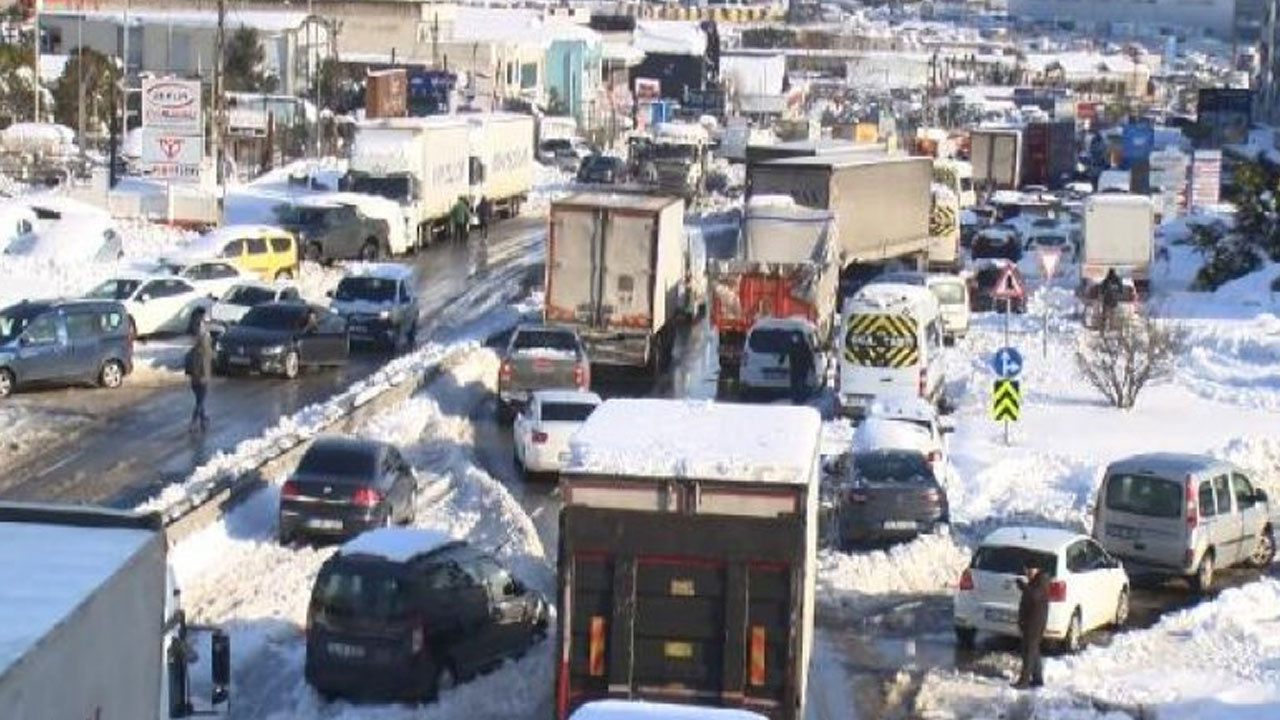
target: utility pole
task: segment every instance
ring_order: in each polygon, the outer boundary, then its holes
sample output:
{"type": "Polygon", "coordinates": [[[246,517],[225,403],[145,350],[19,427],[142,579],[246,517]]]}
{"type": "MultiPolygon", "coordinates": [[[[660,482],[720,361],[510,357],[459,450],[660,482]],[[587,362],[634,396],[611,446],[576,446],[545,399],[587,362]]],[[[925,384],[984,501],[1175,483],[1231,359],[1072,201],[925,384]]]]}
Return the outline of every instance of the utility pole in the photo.
{"type": "Polygon", "coordinates": [[[78,143],[83,155],[86,145],[85,132],[85,119],[84,70],[84,59],[82,31],[83,27],[83,13],[77,17],[77,73],[78,143]]]}
{"type": "Polygon", "coordinates": [[[122,31],[122,49],[121,56],[122,68],[121,83],[120,120],[119,131],[121,135],[121,141],[128,132],[127,118],[128,114],[129,76],[129,46],[130,26],[129,13],[131,0],[126,0],[124,9],[122,31]]]}
{"type": "Polygon", "coordinates": [[[33,16],[33,87],[34,91],[33,122],[40,122],[41,108],[41,89],[40,56],[41,52],[40,41],[40,15],[43,5],[43,0],[36,0],[33,16]]]}
{"type": "Polygon", "coordinates": [[[225,23],[226,9],[225,0],[217,0],[217,23],[215,44],[213,105],[214,109],[212,128],[213,152],[216,181],[220,189],[225,188],[225,183],[222,140],[223,141],[224,55],[225,45],[225,23]]]}

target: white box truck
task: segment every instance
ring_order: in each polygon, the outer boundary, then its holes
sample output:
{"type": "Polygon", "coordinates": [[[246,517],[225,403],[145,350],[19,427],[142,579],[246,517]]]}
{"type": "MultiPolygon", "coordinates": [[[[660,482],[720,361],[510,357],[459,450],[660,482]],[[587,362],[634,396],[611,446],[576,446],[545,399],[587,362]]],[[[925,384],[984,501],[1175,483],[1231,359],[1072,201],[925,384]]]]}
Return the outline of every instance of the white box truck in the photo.
{"type": "Polygon", "coordinates": [[[593,193],[580,193],[553,202],[550,209],[545,276],[545,322],[574,326],[578,331],[594,364],[645,368],[656,375],[670,362],[674,338],[675,320],[685,305],[686,242],[682,200],[676,197],[593,193]]]}
{"type": "Polygon", "coordinates": [[[970,157],[974,186],[986,192],[999,189],[1010,190],[1017,189],[1021,183],[1023,156],[1023,137],[1021,128],[982,128],[972,130],[970,134],[970,157]]]}
{"type": "Polygon", "coordinates": [[[167,541],[158,516],[79,507],[0,503],[0,716],[7,720],[126,718],[133,720],[150,720],[226,714],[230,679],[230,646],[226,635],[214,628],[197,628],[186,623],[166,560],[167,541]],[[205,660],[213,668],[210,695],[202,707],[195,707],[190,693],[191,634],[212,631],[211,647],[205,660]]]}
{"type": "Polygon", "coordinates": [[[610,699],[720,706],[755,712],[772,720],[799,720],[805,716],[806,687],[813,641],[821,419],[813,408],[645,399],[612,399],[599,406],[570,442],[570,457],[562,474],[558,566],[556,718],[564,720],[582,703],[610,699]]]}
{"type": "Polygon", "coordinates": [[[1153,202],[1147,196],[1123,193],[1106,193],[1089,196],[1085,201],[1083,224],[1084,241],[1079,263],[1082,290],[1104,278],[1109,270],[1114,269],[1122,279],[1131,279],[1140,295],[1145,296],[1149,288],[1151,264],[1153,260],[1155,223],[1153,202]]]}
{"type": "Polygon", "coordinates": [[[348,173],[344,181],[344,188],[353,192],[380,196],[396,202],[402,208],[406,236],[415,239],[415,245],[421,248],[446,230],[450,210],[457,200],[469,197],[468,150],[470,131],[467,121],[448,117],[394,118],[362,122],[356,127],[348,173]]]}
{"type": "Polygon", "coordinates": [[[532,187],[534,154],[534,124],[532,116],[509,113],[487,113],[468,116],[469,132],[468,145],[470,157],[470,200],[474,209],[483,197],[492,203],[495,216],[513,217],[518,214],[532,187]]]}

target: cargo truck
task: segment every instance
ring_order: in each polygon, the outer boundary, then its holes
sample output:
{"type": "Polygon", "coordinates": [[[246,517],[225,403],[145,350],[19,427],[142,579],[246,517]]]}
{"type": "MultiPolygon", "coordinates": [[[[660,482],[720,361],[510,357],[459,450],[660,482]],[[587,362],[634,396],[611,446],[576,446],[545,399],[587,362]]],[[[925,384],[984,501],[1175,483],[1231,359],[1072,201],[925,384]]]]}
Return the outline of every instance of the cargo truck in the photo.
{"type": "Polygon", "coordinates": [[[532,187],[534,154],[534,122],[532,116],[512,113],[490,113],[467,116],[470,132],[467,146],[470,154],[470,199],[473,209],[486,197],[492,204],[495,217],[512,217],[518,214],[532,187]]]}
{"type": "Polygon", "coordinates": [[[1083,294],[1091,284],[1101,282],[1109,270],[1114,269],[1122,279],[1131,279],[1140,296],[1145,297],[1149,290],[1150,272],[1154,251],[1154,206],[1147,196],[1119,193],[1106,193],[1091,196],[1086,199],[1084,208],[1083,229],[1084,242],[1080,257],[1080,290],[1083,294]]]}
{"type": "Polygon", "coordinates": [[[836,311],[836,292],[840,270],[838,254],[839,240],[833,215],[830,211],[799,207],[789,197],[757,196],[749,202],[743,219],[737,251],[733,259],[713,259],[708,262],[708,283],[710,288],[711,322],[717,333],[721,377],[735,377],[747,332],[758,319],[769,317],[785,318],[800,317],[813,324],[824,347],[829,344],[836,311]]]}
{"type": "Polygon", "coordinates": [[[187,625],[166,560],[167,541],[158,516],[81,507],[0,503],[0,566],[4,579],[0,584],[0,715],[6,720],[126,718],[136,720],[224,715],[229,707],[230,643],[221,630],[187,625]],[[204,663],[211,668],[209,695],[197,708],[191,692],[196,633],[211,633],[211,643],[204,663]]]}
{"type": "Polygon", "coordinates": [[[682,200],[676,197],[614,194],[581,193],[553,202],[550,209],[545,276],[545,322],[575,327],[593,364],[643,368],[656,375],[670,362],[677,316],[686,306],[686,242],[682,200]]]}
{"type": "Polygon", "coordinates": [[[872,263],[926,253],[930,243],[929,223],[931,206],[932,162],[929,158],[885,155],[881,153],[851,153],[838,155],[791,158],[758,163],[748,167],[748,184],[751,195],[789,195],[800,205],[832,211],[839,229],[842,264],[872,263]]]}
{"type": "Polygon", "coordinates": [[[1019,187],[1022,176],[1022,131],[1018,128],[981,128],[972,130],[970,136],[970,158],[975,186],[987,193],[996,190],[1013,190],[1019,187]]]}
{"type": "Polygon", "coordinates": [[[1038,185],[1050,188],[1060,188],[1073,178],[1077,155],[1076,148],[1075,120],[1062,120],[1045,122],[1034,122],[1027,125],[1024,131],[1024,146],[1021,179],[1022,185],[1038,185]]]}
{"type": "Polygon", "coordinates": [[[571,440],[568,463],[562,474],[558,567],[556,717],[562,720],[584,703],[606,698],[738,708],[775,720],[803,719],[813,639],[815,562],[821,417],[812,408],[723,404],[678,400],[612,399],[600,406],[571,440]]]}
{"type": "Polygon", "coordinates": [[[343,182],[344,189],[354,192],[380,196],[396,202],[402,208],[405,236],[414,239],[414,247],[423,247],[447,230],[450,210],[458,199],[469,197],[468,166],[469,127],[466,121],[448,117],[383,119],[363,122],[356,126],[348,173],[343,182]]]}

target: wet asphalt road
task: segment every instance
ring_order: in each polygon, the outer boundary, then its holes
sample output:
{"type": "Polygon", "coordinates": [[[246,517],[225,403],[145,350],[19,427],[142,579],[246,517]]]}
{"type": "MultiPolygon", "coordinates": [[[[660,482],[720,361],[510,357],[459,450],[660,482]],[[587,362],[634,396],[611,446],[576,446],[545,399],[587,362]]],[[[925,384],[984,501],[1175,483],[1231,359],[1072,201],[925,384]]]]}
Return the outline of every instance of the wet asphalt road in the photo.
{"type": "MultiPolygon", "coordinates": [[[[89,423],[73,436],[32,453],[10,465],[0,479],[0,499],[90,503],[129,508],[167,484],[183,478],[218,452],[229,450],[304,406],[325,400],[376,370],[390,358],[385,354],[357,350],[343,369],[307,372],[295,381],[262,377],[214,378],[209,398],[210,429],[204,436],[192,436],[187,429],[193,399],[183,377],[128,384],[119,392],[76,389],[38,391],[23,398],[24,403],[80,413],[89,423]]],[[[443,244],[402,260],[417,269],[421,309],[419,341],[430,340],[464,309],[456,301],[470,288],[468,251],[465,246],[443,244]]],[[[496,225],[490,241],[491,268],[496,269],[534,252],[545,221],[535,217],[521,217],[496,225]]]]}

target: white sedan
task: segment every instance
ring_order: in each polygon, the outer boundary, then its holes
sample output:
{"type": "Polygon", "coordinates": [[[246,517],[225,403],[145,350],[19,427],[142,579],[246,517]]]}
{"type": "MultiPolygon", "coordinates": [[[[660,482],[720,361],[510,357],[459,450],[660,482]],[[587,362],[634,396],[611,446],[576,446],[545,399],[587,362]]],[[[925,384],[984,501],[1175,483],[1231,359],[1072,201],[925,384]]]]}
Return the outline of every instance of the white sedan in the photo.
{"type": "Polygon", "coordinates": [[[188,281],[178,277],[122,274],[106,280],[87,294],[87,298],[117,300],[123,304],[128,314],[131,332],[136,337],[165,332],[190,332],[194,330],[197,320],[207,314],[213,301],[188,281]]]}
{"type": "Polygon", "coordinates": [[[971,647],[978,631],[1019,637],[1018,612],[1021,593],[1017,581],[1029,563],[1049,574],[1049,611],[1044,638],[1059,641],[1070,653],[1079,650],[1086,633],[1104,626],[1123,626],[1129,615],[1129,579],[1121,564],[1090,537],[1062,529],[1027,527],[1005,527],[990,533],[975,551],[969,567],[961,575],[954,605],[954,623],[958,644],[971,647]]]}
{"type": "Polygon", "coordinates": [[[251,308],[269,302],[277,301],[288,302],[302,302],[297,286],[290,284],[268,284],[254,279],[233,284],[213,305],[209,317],[215,331],[222,331],[228,326],[239,322],[251,308]]]}
{"type": "Polygon", "coordinates": [[[257,278],[256,274],[245,273],[233,264],[224,260],[195,261],[181,268],[177,275],[190,283],[198,289],[216,299],[220,298],[233,286],[257,278]]]}
{"type": "Polygon", "coordinates": [[[569,440],[603,400],[592,392],[548,390],[535,392],[526,406],[514,420],[513,429],[516,463],[527,472],[550,473],[559,472],[568,458],[569,440]]]}

